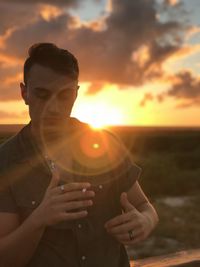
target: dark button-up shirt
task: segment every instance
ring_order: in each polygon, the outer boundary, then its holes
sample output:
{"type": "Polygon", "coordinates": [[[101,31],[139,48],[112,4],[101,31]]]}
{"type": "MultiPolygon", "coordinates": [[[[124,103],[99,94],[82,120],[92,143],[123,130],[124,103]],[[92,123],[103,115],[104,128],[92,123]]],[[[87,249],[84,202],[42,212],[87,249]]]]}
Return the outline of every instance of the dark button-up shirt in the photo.
{"type": "MultiPolygon", "coordinates": [[[[80,266],[87,267],[129,267],[129,260],[124,246],[118,242],[110,235],[105,230],[104,225],[106,221],[120,214],[121,214],[120,195],[123,191],[127,191],[134,183],[142,170],[126,156],[120,164],[113,169],[105,172],[96,174],[91,178],[91,176],[84,175],[85,166],[81,166],[74,161],[73,168],[83,168],[78,172],[76,169],[73,173],[66,170],[62,173],[60,184],[65,180],[65,176],[70,177],[74,181],[91,181],[93,190],[96,192],[94,200],[94,205],[88,209],[88,217],[77,220],[62,222],[53,226],[47,227],[40,241],[38,246],[27,267],[76,267],[80,266]]],[[[26,219],[41,202],[52,175],[47,163],[41,153],[31,134],[30,124],[22,129],[19,133],[10,139],[0,147],[0,212],[18,213],[21,218],[21,222],[26,219]]],[[[85,128],[84,124],[75,119],[71,119],[75,129],[80,132],[80,127],[85,128]]]]}

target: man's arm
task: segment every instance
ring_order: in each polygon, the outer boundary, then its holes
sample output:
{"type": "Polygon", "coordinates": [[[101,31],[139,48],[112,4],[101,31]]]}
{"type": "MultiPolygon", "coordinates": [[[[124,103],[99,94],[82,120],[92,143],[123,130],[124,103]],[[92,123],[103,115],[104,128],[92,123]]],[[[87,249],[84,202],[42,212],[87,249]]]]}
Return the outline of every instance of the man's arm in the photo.
{"type": "Polygon", "coordinates": [[[18,267],[25,266],[32,256],[42,236],[43,232],[45,228],[40,226],[34,219],[34,215],[30,215],[20,226],[20,222],[18,214],[12,213],[7,213],[1,212],[0,215],[0,266],[5,267],[18,267]]]}

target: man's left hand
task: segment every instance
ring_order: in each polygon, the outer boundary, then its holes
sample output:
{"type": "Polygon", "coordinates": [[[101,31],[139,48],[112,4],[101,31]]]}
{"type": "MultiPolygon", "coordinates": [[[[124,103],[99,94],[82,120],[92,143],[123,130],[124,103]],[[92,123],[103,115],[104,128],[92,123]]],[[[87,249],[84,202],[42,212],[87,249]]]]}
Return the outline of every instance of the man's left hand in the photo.
{"type": "Polygon", "coordinates": [[[148,217],[147,217],[136,209],[129,201],[127,197],[127,193],[123,192],[121,195],[120,200],[123,211],[124,211],[122,215],[117,216],[110,220],[105,223],[105,227],[108,233],[112,235],[121,243],[125,245],[132,245],[144,240],[149,235],[152,230],[152,227],[148,217]]]}

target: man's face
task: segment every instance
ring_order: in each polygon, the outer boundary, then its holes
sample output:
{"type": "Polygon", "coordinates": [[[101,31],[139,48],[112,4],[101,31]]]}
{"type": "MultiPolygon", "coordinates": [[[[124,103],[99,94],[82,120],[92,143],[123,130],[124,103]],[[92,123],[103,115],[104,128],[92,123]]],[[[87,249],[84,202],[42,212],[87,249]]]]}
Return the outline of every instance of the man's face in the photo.
{"type": "MultiPolygon", "coordinates": [[[[42,126],[46,128],[50,127],[58,127],[70,116],[73,105],[77,96],[78,81],[72,79],[65,75],[60,74],[57,72],[47,67],[42,66],[38,64],[32,66],[29,73],[27,84],[22,93],[25,102],[29,107],[29,112],[33,127],[34,126],[42,126]]],[[[21,88],[23,87],[21,84],[21,88]]]]}

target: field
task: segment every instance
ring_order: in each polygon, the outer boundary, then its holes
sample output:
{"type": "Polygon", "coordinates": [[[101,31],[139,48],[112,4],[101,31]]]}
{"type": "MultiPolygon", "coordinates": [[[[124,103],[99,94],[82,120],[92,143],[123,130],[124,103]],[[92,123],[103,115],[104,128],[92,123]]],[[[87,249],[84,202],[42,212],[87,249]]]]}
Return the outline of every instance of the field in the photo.
{"type": "MultiPolygon", "coordinates": [[[[143,258],[149,256],[166,254],[184,249],[199,248],[200,238],[200,233],[199,229],[200,221],[200,193],[200,129],[196,128],[148,128],[126,127],[116,127],[111,129],[115,133],[120,136],[124,143],[131,152],[134,160],[141,167],[143,171],[139,181],[143,189],[157,210],[159,215],[160,220],[158,226],[147,240],[138,245],[133,248],[127,248],[130,258],[143,258]]],[[[12,134],[5,132],[12,129],[0,128],[0,143],[5,140],[12,134]]]]}
{"type": "Polygon", "coordinates": [[[150,200],[154,205],[159,215],[160,220],[158,226],[151,235],[149,239],[132,248],[127,248],[131,258],[142,258],[155,255],[161,255],[186,249],[196,248],[200,248],[200,207],[200,129],[174,128],[146,128],[142,129],[126,128],[117,128],[113,129],[122,139],[131,152],[136,163],[143,168],[143,172],[139,181],[150,200]]]}

